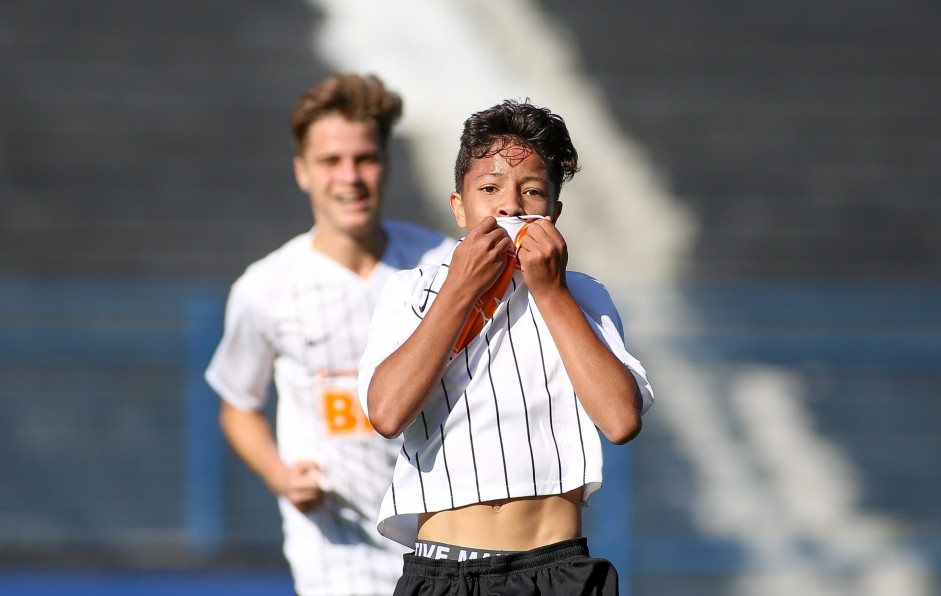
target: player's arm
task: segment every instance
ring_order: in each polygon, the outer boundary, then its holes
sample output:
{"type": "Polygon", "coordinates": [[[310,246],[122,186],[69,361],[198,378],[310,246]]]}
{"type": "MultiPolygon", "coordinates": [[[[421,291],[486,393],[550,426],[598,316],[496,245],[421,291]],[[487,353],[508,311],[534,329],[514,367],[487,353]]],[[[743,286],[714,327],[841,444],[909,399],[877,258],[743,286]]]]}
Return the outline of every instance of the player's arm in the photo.
{"type": "Polygon", "coordinates": [[[547,221],[537,221],[529,226],[529,231],[518,252],[524,280],[546,322],[553,340],[558,349],[567,373],[585,411],[608,440],[615,444],[623,444],[635,437],[641,430],[642,402],[640,388],[630,370],[595,333],[567,286],[565,280],[567,250],[564,239],[554,225],[547,221]]]}
{"type": "Polygon", "coordinates": [[[263,412],[254,410],[240,410],[222,399],[220,410],[220,425],[225,436],[238,456],[261,478],[274,494],[288,498],[301,512],[313,510],[321,504],[324,496],[319,483],[319,470],[313,461],[298,462],[288,467],[282,460],[278,452],[273,432],[269,422],[263,412]]]}
{"type": "Polygon", "coordinates": [[[415,420],[440,379],[449,360],[462,328],[479,296],[492,285],[504,268],[507,254],[514,250],[513,244],[503,229],[498,226],[493,218],[486,218],[467,233],[455,251],[450,264],[447,278],[425,316],[413,333],[376,368],[369,385],[367,394],[368,416],[375,430],[387,438],[396,437],[415,420]]]}

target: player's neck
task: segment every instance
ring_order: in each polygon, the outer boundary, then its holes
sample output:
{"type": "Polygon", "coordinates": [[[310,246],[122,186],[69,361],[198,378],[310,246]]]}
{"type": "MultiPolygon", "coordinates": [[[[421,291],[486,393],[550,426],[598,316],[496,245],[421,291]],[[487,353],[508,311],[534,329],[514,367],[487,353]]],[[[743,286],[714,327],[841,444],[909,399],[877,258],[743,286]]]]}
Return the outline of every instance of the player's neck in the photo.
{"type": "Polygon", "coordinates": [[[347,234],[333,233],[325,229],[319,229],[315,232],[312,242],[312,248],[317,252],[330,258],[359,276],[364,278],[369,277],[382,257],[385,249],[387,238],[381,227],[377,227],[374,231],[360,238],[355,237],[347,234]]]}

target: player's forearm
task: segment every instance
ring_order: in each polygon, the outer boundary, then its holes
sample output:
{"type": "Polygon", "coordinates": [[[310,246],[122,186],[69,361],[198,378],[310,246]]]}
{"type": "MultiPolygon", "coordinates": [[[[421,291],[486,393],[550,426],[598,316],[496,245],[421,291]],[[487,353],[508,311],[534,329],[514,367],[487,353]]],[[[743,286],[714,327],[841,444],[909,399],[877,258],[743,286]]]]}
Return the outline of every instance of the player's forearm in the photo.
{"type": "Polygon", "coordinates": [[[370,382],[367,395],[368,414],[371,423],[378,433],[388,438],[397,436],[414,421],[427,402],[449,361],[458,337],[476,298],[463,284],[446,282],[415,332],[395,351],[377,367],[370,382]]]}
{"type": "Polygon", "coordinates": [[[281,494],[286,490],[285,483],[287,468],[281,460],[271,426],[262,413],[258,412],[240,410],[224,402],[220,410],[220,425],[226,438],[236,453],[251,470],[258,475],[275,494],[281,494]]]}
{"type": "Polygon", "coordinates": [[[537,303],[546,320],[547,326],[558,349],[567,373],[582,405],[591,419],[608,440],[615,444],[623,444],[635,437],[641,430],[641,403],[640,390],[632,373],[597,336],[569,291],[562,289],[557,292],[537,297],[537,303]]]}

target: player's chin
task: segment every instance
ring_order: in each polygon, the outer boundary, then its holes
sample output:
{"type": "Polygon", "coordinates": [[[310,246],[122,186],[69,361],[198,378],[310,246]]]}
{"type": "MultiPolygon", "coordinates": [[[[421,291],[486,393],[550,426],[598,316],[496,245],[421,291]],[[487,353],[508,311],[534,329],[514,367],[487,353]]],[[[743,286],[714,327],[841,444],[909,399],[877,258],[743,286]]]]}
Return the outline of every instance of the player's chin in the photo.
{"type": "Polygon", "coordinates": [[[381,221],[378,213],[374,212],[362,214],[362,217],[352,218],[348,219],[344,227],[348,235],[358,239],[367,238],[378,231],[381,227],[381,221]]]}

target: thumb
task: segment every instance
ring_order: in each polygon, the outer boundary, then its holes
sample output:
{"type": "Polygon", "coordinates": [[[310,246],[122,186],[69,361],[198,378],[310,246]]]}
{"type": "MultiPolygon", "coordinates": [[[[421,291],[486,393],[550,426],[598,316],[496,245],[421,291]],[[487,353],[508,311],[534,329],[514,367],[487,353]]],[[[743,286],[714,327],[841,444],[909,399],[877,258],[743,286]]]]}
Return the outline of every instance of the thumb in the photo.
{"type": "Polygon", "coordinates": [[[316,475],[322,472],[322,468],[317,462],[308,460],[303,460],[296,463],[296,468],[300,473],[308,475],[316,475]]]}

